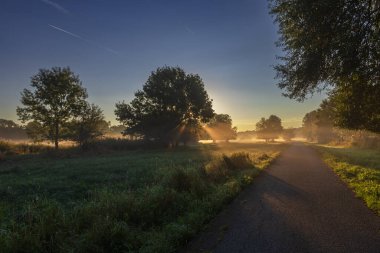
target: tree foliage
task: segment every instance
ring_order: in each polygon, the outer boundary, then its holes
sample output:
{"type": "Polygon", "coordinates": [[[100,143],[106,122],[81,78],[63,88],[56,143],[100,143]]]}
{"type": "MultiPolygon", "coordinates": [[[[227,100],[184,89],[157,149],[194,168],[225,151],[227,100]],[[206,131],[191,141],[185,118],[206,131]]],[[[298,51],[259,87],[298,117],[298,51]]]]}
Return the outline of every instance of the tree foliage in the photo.
{"type": "Polygon", "coordinates": [[[278,116],[272,115],[270,115],[268,119],[263,118],[262,117],[260,121],[256,123],[256,128],[257,138],[261,139],[265,139],[267,142],[271,140],[273,141],[277,138],[278,138],[281,133],[283,129],[282,125],[281,120],[278,116]]]}
{"type": "Polygon", "coordinates": [[[287,128],[289,129],[283,129],[282,134],[281,133],[282,138],[286,141],[291,141],[294,137],[295,139],[295,133],[296,129],[292,128],[287,128]]]}
{"type": "Polygon", "coordinates": [[[26,130],[27,135],[32,141],[36,143],[44,141],[48,135],[48,130],[40,123],[36,121],[29,121],[25,127],[25,132],[26,130]]]}
{"type": "Polygon", "coordinates": [[[80,114],[82,109],[86,105],[87,92],[82,86],[81,82],[78,77],[68,68],[53,67],[52,69],[40,69],[38,73],[31,78],[31,85],[33,90],[24,89],[21,95],[21,101],[23,107],[17,107],[17,114],[22,122],[33,121],[43,129],[44,138],[53,141],[57,150],[59,142],[62,138],[64,125],[69,121],[80,114]]]}
{"type": "Polygon", "coordinates": [[[277,45],[284,50],[284,55],[279,58],[281,63],[274,67],[280,80],[278,86],[285,90],[285,96],[303,101],[307,95],[330,86],[333,88],[337,107],[338,125],[354,129],[368,129],[379,132],[380,113],[379,112],[380,102],[378,98],[380,91],[380,0],[338,0],[334,1],[324,0],[311,1],[307,0],[270,0],[270,10],[279,26],[280,38],[277,45]]]}
{"type": "Polygon", "coordinates": [[[24,128],[13,121],[12,120],[0,119],[0,139],[27,139],[27,136],[24,128]]]}
{"type": "Polygon", "coordinates": [[[224,140],[228,141],[232,139],[236,139],[237,135],[237,128],[232,126],[232,120],[229,114],[215,114],[214,116],[206,126],[206,130],[209,136],[213,141],[220,140],[224,140]]]}
{"type": "Polygon", "coordinates": [[[334,118],[335,125],[354,130],[368,130],[374,132],[380,133],[380,86],[368,85],[363,85],[359,83],[348,83],[336,88],[331,92],[329,98],[331,106],[333,106],[335,111],[334,118]]]}
{"type": "Polygon", "coordinates": [[[327,143],[333,140],[335,136],[333,129],[335,123],[336,117],[336,111],[333,103],[329,100],[324,100],[321,104],[319,108],[308,113],[304,116],[303,121],[303,131],[305,136],[308,141],[315,141],[319,143],[327,143]]]}
{"type": "Polygon", "coordinates": [[[109,123],[105,119],[102,111],[97,105],[91,104],[86,103],[83,107],[78,117],[77,117],[71,121],[66,125],[68,133],[67,132],[67,137],[72,140],[76,141],[82,147],[98,137],[103,136],[105,132],[107,132],[109,128],[109,123]]]}
{"type": "Polygon", "coordinates": [[[141,136],[147,139],[152,139],[166,143],[182,141],[185,142],[197,137],[197,133],[201,122],[205,123],[213,117],[212,101],[205,90],[203,81],[198,75],[192,74],[186,74],[185,71],[178,67],[164,67],[159,68],[150,75],[142,90],[137,91],[133,100],[128,104],[124,102],[117,103],[115,113],[118,120],[127,127],[123,134],[141,136]]]}
{"type": "Polygon", "coordinates": [[[17,124],[13,121],[12,120],[0,119],[0,128],[15,128],[19,127],[18,124],[17,124]]]}

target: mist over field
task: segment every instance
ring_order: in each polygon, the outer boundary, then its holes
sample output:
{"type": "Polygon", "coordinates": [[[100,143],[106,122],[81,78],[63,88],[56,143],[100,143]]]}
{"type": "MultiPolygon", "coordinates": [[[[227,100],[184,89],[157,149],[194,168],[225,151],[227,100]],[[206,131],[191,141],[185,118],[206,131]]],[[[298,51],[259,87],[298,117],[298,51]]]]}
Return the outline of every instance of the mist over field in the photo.
{"type": "Polygon", "coordinates": [[[380,252],[380,0],[347,1],[303,0],[233,1],[226,0],[148,1],[2,0],[0,13],[0,253],[132,252],[137,253],[212,252],[218,253],[233,252],[316,252],[380,252]]]}

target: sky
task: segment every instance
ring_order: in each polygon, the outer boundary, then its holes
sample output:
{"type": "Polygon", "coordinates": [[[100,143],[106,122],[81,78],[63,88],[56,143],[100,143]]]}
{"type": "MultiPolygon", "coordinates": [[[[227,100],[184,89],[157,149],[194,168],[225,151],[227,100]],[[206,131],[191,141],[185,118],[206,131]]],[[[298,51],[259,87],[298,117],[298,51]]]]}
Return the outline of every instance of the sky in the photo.
{"type": "Polygon", "coordinates": [[[0,5],[0,117],[17,121],[16,108],[20,103],[20,92],[25,88],[30,88],[30,78],[42,68],[61,67],[69,66],[74,73],[78,74],[89,95],[89,101],[99,105],[103,110],[107,120],[114,124],[118,124],[114,116],[115,103],[121,101],[128,102],[132,100],[136,91],[142,87],[152,71],[161,66],[179,66],[189,73],[199,74],[211,99],[216,112],[230,114],[239,131],[253,130],[258,119],[274,114],[281,118],[285,127],[301,127],[303,116],[308,112],[317,108],[325,95],[318,94],[302,103],[297,102],[281,95],[282,91],[276,86],[275,72],[272,67],[277,64],[276,55],[282,55],[281,50],[274,45],[278,38],[277,28],[268,12],[267,0],[71,0],[1,0],[0,5]]]}

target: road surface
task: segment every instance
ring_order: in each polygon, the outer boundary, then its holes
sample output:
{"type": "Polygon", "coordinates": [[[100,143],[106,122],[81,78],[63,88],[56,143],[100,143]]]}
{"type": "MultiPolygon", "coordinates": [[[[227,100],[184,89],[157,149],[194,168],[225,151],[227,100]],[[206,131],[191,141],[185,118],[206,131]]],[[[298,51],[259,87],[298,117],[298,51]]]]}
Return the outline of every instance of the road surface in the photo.
{"type": "Polygon", "coordinates": [[[207,228],[185,248],[182,252],[212,252],[216,253],[255,252],[265,253],[270,252],[341,252],[347,253],[352,252],[359,253],[380,252],[380,217],[366,207],[363,201],[355,197],[351,190],[323,163],[315,150],[302,144],[294,144],[289,148],[247,188],[209,224],[207,228]]]}

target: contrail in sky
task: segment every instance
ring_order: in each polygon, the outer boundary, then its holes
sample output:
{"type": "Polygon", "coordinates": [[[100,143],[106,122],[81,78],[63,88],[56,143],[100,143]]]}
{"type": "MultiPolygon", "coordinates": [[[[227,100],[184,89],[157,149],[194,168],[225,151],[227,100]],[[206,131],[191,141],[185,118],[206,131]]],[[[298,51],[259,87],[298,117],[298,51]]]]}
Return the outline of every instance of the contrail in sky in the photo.
{"type": "Polygon", "coordinates": [[[87,42],[89,42],[80,36],[75,34],[63,29],[50,24],[48,24],[50,27],[57,30],[65,33],[76,38],[83,40],[87,42]]]}
{"type": "Polygon", "coordinates": [[[64,14],[69,14],[69,11],[57,3],[54,2],[49,0],[39,0],[42,2],[46,4],[51,6],[59,11],[64,14]]]}
{"type": "Polygon", "coordinates": [[[68,31],[56,26],[49,24],[48,25],[48,26],[54,29],[64,33],[73,37],[81,40],[85,42],[93,45],[97,47],[105,50],[113,54],[118,55],[120,53],[110,48],[106,47],[103,46],[95,42],[84,38],[79,35],[76,34],[68,31]]]}

